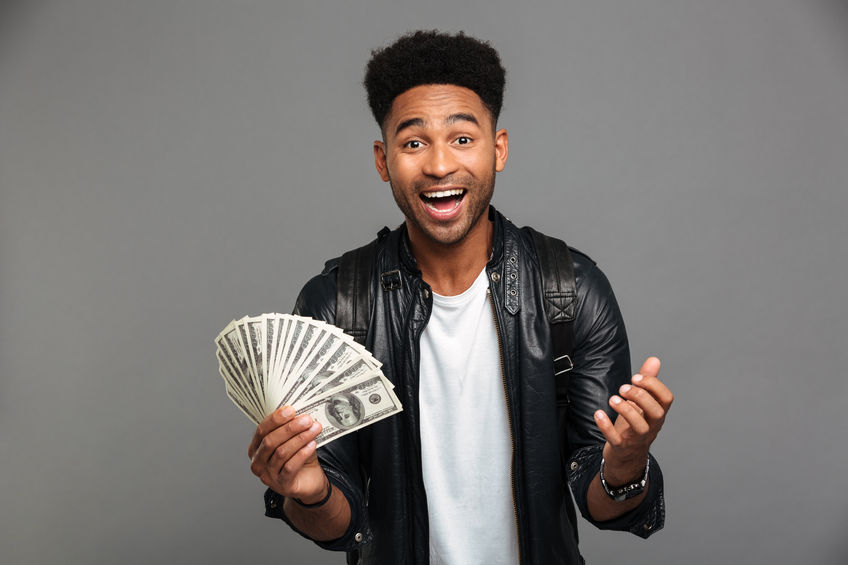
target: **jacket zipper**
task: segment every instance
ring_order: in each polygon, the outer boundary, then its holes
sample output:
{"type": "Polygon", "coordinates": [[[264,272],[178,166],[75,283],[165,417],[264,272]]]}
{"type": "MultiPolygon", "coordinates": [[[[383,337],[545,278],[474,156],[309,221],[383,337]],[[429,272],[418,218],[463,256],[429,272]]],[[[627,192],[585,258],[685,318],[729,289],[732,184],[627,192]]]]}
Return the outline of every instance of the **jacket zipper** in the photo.
{"type": "Polygon", "coordinates": [[[518,548],[519,565],[522,561],[521,540],[516,499],[516,487],[514,466],[515,464],[515,439],[513,429],[512,411],[509,399],[508,388],[504,363],[503,348],[501,332],[491,288],[487,288],[487,293],[491,308],[496,331],[504,396],[506,404],[508,423],[512,453],[510,471],[514,517],[516,532],[516,540],[518,548]]]}
{"type": "MultiPolygon", "coordinates": [[[[416,402],[419,402],[420,360],[420,339],[426,326],[432,311],[432,305],[428,303],[431,293],[431,288],[421,279],[424,292],[424,297],[423,310],[426,315],[423,323],[418,326],[413,332],[414,342],[414,360],[416,379],[415,392],[416,402]]],[[[423,509],[428,526],[426,538],[429,540],[429,519],[426,492],[423,482],[423,468],[420,435],[420,426],[416,452],[416,463],[421,490],[424,494],[423,509]]],[[[415,543],[417,539],[414,521],[410,521],[409,526],[409,530],[410,540],[414,540],[411,547],[415,547],[415,543]]],[[[414,487],[409,489],[410,508],[415,508],[413,491],[417,490],[414,487]]],[[[412,549],[411,560],[415,562],[416,554],[412,549]]],[[[421,288],[418,287],[415,291],[421,297],[421,288]]],[[[429,551],[429,541],[427,546],[429,551]]]]}

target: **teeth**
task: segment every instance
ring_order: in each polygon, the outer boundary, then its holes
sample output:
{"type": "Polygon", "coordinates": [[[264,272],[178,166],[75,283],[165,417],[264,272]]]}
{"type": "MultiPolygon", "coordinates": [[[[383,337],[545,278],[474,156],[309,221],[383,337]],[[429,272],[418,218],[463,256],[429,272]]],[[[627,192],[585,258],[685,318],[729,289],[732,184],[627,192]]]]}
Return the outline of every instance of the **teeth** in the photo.
{"type": "Polygon", "coordinates": [[[437,191],[427,192],[423,193],[425,197],[433,199],[438,198],[443,198],[453,196],[459,196],[463,194],[464,190],[462,189],[452,189],[448,190],[442,191],[437,191]]]}

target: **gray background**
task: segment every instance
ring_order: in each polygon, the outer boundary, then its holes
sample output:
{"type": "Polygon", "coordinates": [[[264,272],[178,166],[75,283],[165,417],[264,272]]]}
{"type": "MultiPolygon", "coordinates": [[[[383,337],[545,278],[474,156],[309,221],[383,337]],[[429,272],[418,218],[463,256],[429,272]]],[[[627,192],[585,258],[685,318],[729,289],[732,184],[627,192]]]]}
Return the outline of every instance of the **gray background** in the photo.
{"type": "Polygon", "coordinates": [[[377,135],[359,83],[370,49],[415,28],[461,29],[492,40],[510,73],[502,125],[511,131],[510,163],[499,177],[494,203],[515,221],[558,235],[594,256],[614,283],[629,328],[635,360],[657,353],[677,400],[655,447],[667,475],[667,529],[646,542],[626,534],[597,532],[582,521],[583,551],[591,564],[844,563],[848,560],[845,350],[848,310],[845,294],[848,190],[848,5],[838,0],[771,0],[532,2],[243,2],[82,0],[3,3],[0,12],[0,536],[3,563],[223,563],[255,561],[341,563],[341,555],[326,554],[262,515],[261,486],[248,469],[246,450],[253,428],[227,398],[215,364],[213,337],[234,316],[290,309],[301,285],[329,259],[402,219],[373,168],[370,143],[377,135]]]}

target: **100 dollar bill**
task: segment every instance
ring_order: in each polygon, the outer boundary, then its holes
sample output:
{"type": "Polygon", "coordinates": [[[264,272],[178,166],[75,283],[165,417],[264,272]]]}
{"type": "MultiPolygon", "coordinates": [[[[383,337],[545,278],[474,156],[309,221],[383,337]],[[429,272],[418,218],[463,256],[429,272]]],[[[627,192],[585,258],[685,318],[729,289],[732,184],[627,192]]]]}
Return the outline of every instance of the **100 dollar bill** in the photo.
{"type": "Polygon", "coordinates": [[[402,411],[401,404],[394,393],[390,384],[382,375],[378,374],[374,376],[346,386],[340,387],[317,399],[313,399],[302,407],[294,406],[299,414],[307,414],[322,424],[322,430],[315,440],[319,447],[347,434],[402,411]]]}

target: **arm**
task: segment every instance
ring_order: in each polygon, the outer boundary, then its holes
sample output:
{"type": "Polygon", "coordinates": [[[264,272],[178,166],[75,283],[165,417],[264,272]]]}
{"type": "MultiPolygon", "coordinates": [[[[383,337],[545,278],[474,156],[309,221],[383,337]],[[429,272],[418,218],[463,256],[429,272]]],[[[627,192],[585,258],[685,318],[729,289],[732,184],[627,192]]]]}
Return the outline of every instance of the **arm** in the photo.
{"type": "MultiPolygon", "coordinates": [[[[255,472],[269,488],[265,492],[265,516],[283,520],[297,532],[314,541],[323,549],[348,551],[372,540],[363,486],[364,481],[360,468],[357,434],[348,434],[316,450],[310,443],[320,432],[320,428],[309,431],[313,423],[308,421],[298,424],[296,414],[284,416],[279,409],[273,422],[257,427],[258,443],[251,442],[252,470],[254,461],[258,461],[255,472]],[[304,484],[294,487],[299,494],[287,493],[283,486],[273,487],[265,479],[273,481],[276,469],[290,474],[300,459],[309,472],[304,475],[304,484]],[[292,438],[299,435],[299,442],[286,449],[286,453],[299,454],[287,471],[280,461],[271,461],[272,446],[285,444],[282,438],[292,438]],[[296,497],[306,504],[321,500],[326,494],[329,481],[332,485],[332,494],[327,503],[316,508],[305,508],[290,499],[296,497]],[[257,459],[255,450],[267,438],[266,451],[257,459]],[[280,428],[285,423],[291,427],[269,436],[270,431],[280,428]]],[[[335,320],[336,278],[337,260],[330,260],[321,274],[314,277],[304,286],[297,299],[293,314],[312,317],[332,324],[335,320]]]]}
{"type": "MultiPolygon", "coordinates": [[[[629,531],[644,538],[663,527],[665,511],[662,473],[658,462],[647,453],[650,443],[641,445],[645,450],[637,456],[633,449],[609,451],[618,440],[608,441],[598,419],[605,417],[608,424],[623,427],[628,420],[624,417],[616,419],[618,403],[611,397],[624,398],[636,388],[631,381],[629,347],[623,321],[612,290],[605,276],[589,258],[578,252],[573,252],[578,300],[574,332],[574,368],[569,389],[568,430],[568,480],[581,514],[598,528],[629,531]],[[645,495],[622,502],[615,502],[607,496],[600,483],[599,473],[601,458],[610,455],[604,468],[608,485],[619,487],[641,479],[647,459],[651,457],[650,470],[645,495]],[[626,385],[633,387],[624,393],[621,388],[626,385]]],[[[650,366],[642,369],[647,373],[650,366]]]]}
{"type": "MultiPolygon", "coordinates": [[[[664,423],[665,416],[673,400],[672,392],[657,378],[660,367],[660,360],[652,356],[643,365],[639,373],[632,378],[632,384],[621,385],[618,395],[612,395],[608,403],[618,414],[614,425],[603,410],[597,410],[594,415],[597,425],[607,440],[603,449],[605,479],[608,485],[620,486],[637,482],[644,474],[650,446],[664,423]]],[[[619,502],[613,500],[604,492],[599,473],[594,476],[587,493],[587,505],[590,513],[595,520],[604,521],[619,517],[639,506],[646,497],[647,489],[638,496],[631,499],[619,502]]]]}
{"type": "Polygon", "coordinates": [[[314,439],[321,431],[320,423],[314,421],[308,416],[297,417],[294,408],[283,407],[270,415],[258,426],[248,451],[252,461],[251,470],[268,487],[285,498],[283,510],[293,525],[304,534],[317,541],[327,541],[341,538],[349,527],[351,516],[350,505],[339,489],[332,489],[331,484],[316,456],[316,445],[314,439]],[[330,495],[325,503],[312,507],[325,498],[330,490],[330,495]],[[293,498],[299,499],[303,504],[298,504],[293,498]]]}

